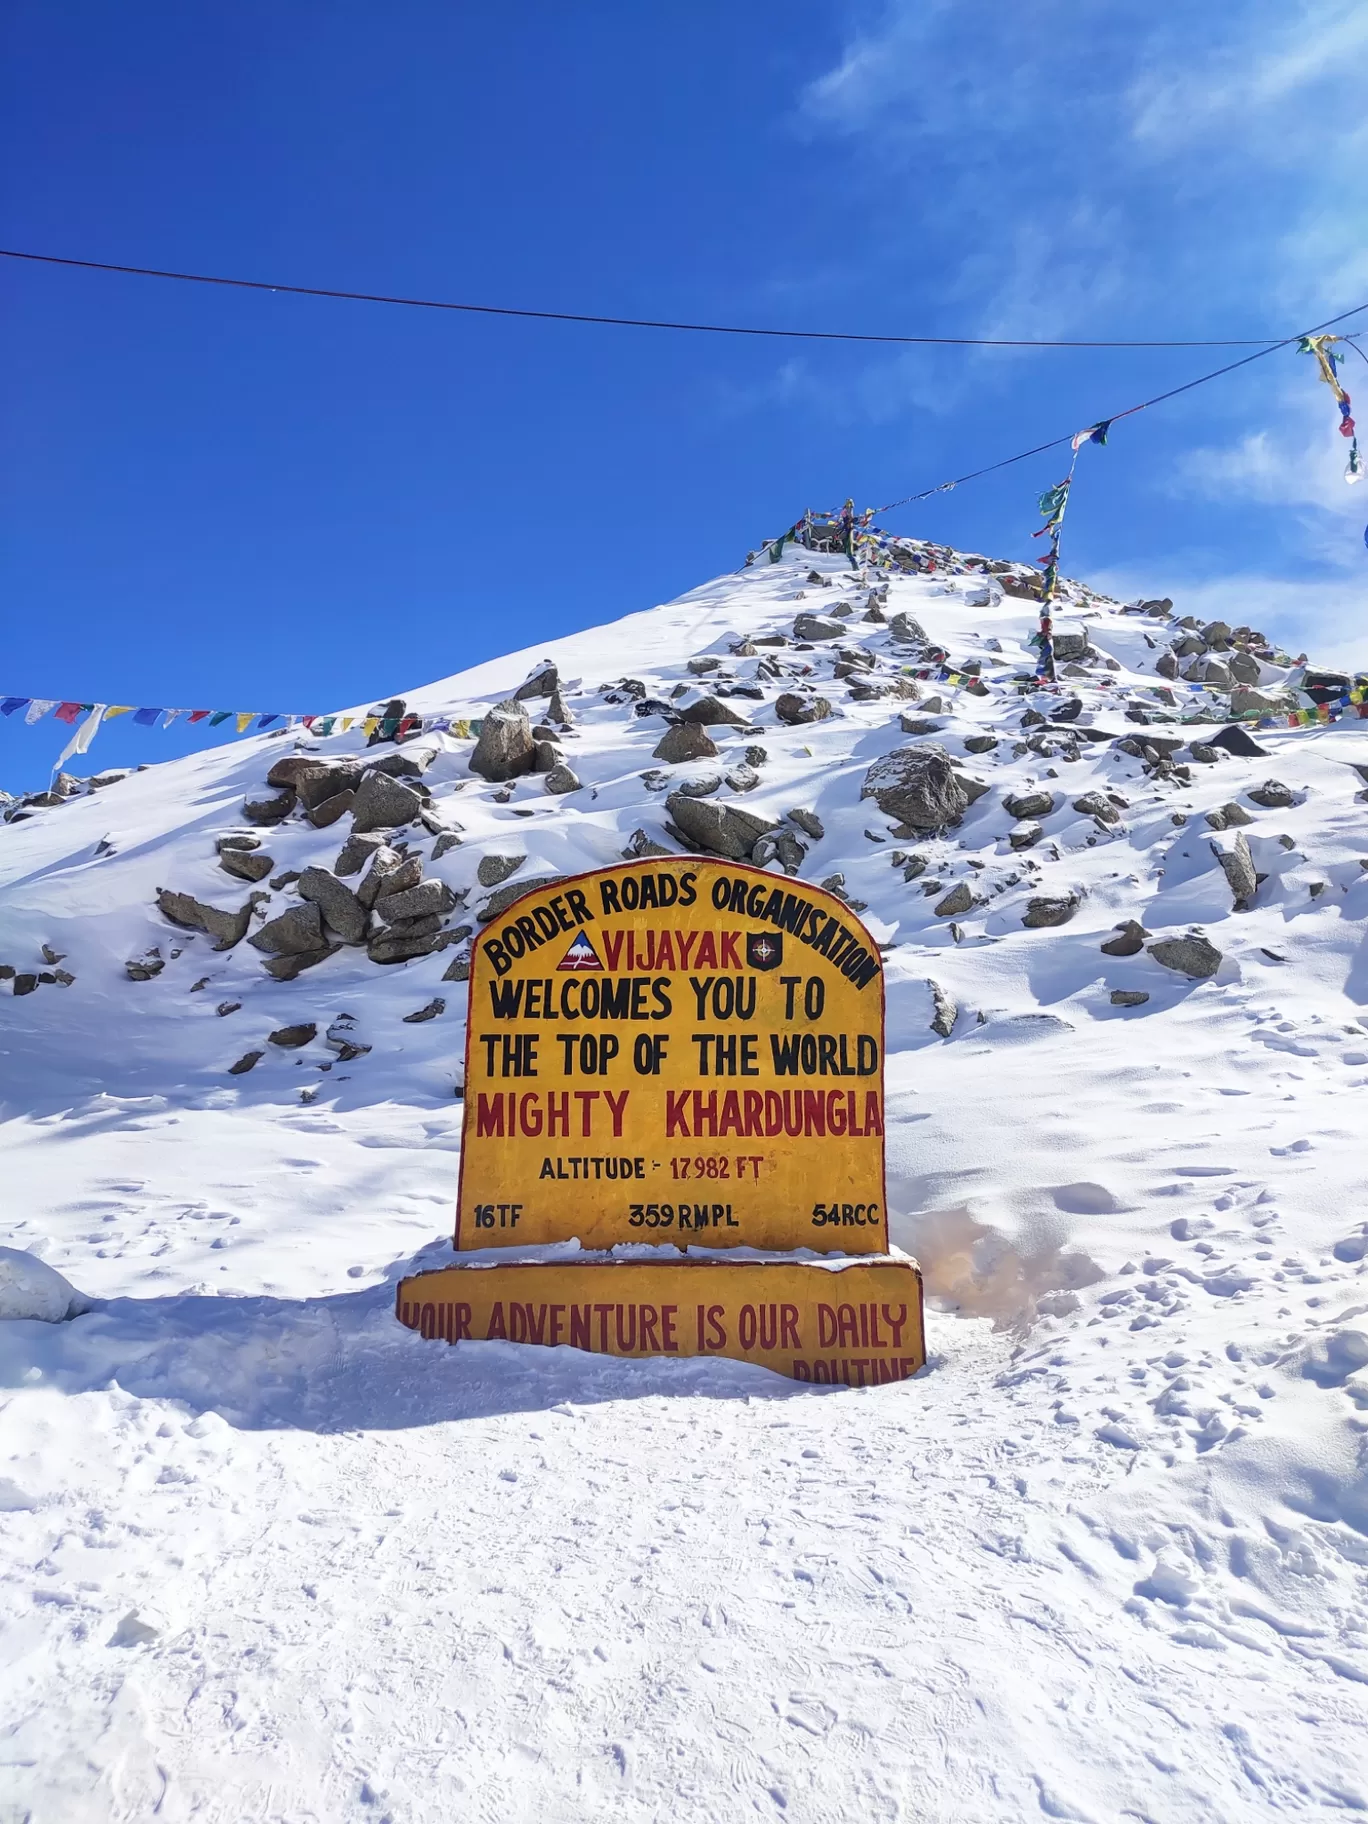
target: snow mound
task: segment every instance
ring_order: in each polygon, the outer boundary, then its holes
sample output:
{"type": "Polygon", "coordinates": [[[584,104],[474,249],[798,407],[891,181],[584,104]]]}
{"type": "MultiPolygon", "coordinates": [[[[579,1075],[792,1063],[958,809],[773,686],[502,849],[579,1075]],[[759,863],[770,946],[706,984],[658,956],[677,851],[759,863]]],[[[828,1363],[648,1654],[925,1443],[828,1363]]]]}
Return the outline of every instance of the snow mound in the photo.
{"type": "Polygon", "coordinates": [[[0,1246],[0,1320],[33,1320],[49,1323],[60,1323],[91,1310],[91,1302],[60,1273],[32,1254],[22,1250],[0,1246]]]}

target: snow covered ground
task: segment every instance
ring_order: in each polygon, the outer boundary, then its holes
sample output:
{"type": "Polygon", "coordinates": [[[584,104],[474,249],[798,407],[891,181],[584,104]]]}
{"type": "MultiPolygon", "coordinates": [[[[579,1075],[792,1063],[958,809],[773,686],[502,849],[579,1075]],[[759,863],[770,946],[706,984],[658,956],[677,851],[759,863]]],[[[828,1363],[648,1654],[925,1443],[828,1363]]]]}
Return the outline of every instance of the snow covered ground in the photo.
{"type": "MultiPolygon", "coordinates": [[[[425,779],[465,833],[426,873],[470,889],[483,853],[526,853],[519,878],[616,861],[636,828],[665,845],[663,793],[643,781],[665,723],[600,690],[626,673],[666,700],[702,654],[765,695],[731,699],[761,733],[716,731],[727,764],[756,742],[768,751],[745,807],[776,818],[801,805],[823,821],[803,876],[840,874],[888,952],[889,1184],[894,1236],[927,1272],[931,1365],[915,1382],[862,1390],[803,1388],[731,1362],[623,1362],[498,1344],[426,1344],[393,1320],[395,1280],[447,1257],[460,1140],[464,986],[442,981],[453,950],[385,968],[348,949],[289,983],[269,980],[248,944],[222,954],[160,917],[156,887],[241,903],[213,850],[293,738],[263,737],[148,771],[0,830],[0,962],[35,971],[46,943],[76,980],[0,1001],[0,1243],[37,1254],[98,1304],[68,1323],[0,1322],[0,1820],[719,1820],[1244,1820],[1368,1811],[1368,1147],[1368,824],[1361,725],[1258,735],[1267,752],[1163,777],[1103,739],[1049,755],[1019,750],[1030,605],[954,570],[893,580],[886,613],[912,612],[958,664],[981,659],[989,695],[922,683],[922,701],[853,699],[826,646],[731,658],[731,644],[851,602],[844,645],[864,645],[889,683],[900,659],[843,560],[793,554],[553,648],[577,723],[564,745],[585,789],[550,798],[534,776],[501,801],[450,739],[425,779]],[[911,742],[898,715],[926,714],[958,766],[990,787],[946,838],[900,842],[860,783],[874,758],[911,742]],[[1159,939],[1200,926],[1224,959],[1207,981],[1099,948],[1129,918],[1159,939]],[[1203,813],[1233,801],[1244,807],[1259,893],[1237,913],[1203,813]],[[1014,852],[1005,795],[1050,791],[1039,842],[1014,852]],[[835,705],[830,720],[785,728],[772,702],[806,680],[835,705]],[[936,916],[926,881],[970,882],[980,903],[954,921],[936,916]],[[1023,929],[1030,897],[1080,897],[1065,925],[1023,929]],[[321,1035],[344,1012],[372,1050],[341,1064],[321,1035]],[[959,1005],[951,1038],[933,1033],[930,977],[959,1005]],[[1093,790],[1126,800],[1114,825],[1071,808],[1093,790]],[[281,1051],[265,1035],[307,1019],[319,1040],[281,1051]],[[157,944],[167,967],[133,982],[123,965],[157,944]],[[1294,802],[1265,809],[1246,794],[1272,777],[1294,802]],[[267,1053],[246,1076],[227,1068],[251,1047],[267,1053]],[[439,995],[442,1016],[404,1022],[439,995]]],[[[1153,700],[1156,624],[1080,598],[1073,609],[1101,657],[1072,680],[1094,730],[1144,736],[1124,705],[1153,700]]],[[[411,693],[410,708],[478,716],[543,655],[529,651],[411,693]]],[[[333,862],[345,831],[290,822],[264,834],[281,870],[333,862]]]]}

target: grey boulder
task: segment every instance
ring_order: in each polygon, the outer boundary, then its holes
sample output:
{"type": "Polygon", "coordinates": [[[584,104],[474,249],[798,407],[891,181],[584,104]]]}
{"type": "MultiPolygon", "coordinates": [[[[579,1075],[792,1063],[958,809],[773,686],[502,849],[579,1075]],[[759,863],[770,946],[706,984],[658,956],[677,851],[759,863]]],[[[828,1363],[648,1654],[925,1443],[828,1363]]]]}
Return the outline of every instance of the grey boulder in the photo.
{"type": "Polygon", "coordinates": [[[890,633],[895,640],[909,643],[924,644],[928,643],[928,636],[919,621],[911,614],[904,611],[893,614],[889,623],[890,633]]]}
{"type": "Polygon", "coordinates": [[[1021,921],[1024,927],[1033,929],[1060,926],[1071,921],[1077,912],[1080,901],[1076,893],[1065,896],[1041,896],[1030,899],[1021,921]]]}
{"type": "Polygon", "coordinates": [[[832,706],[826,698],[820,695],[806,696],[786,691],[777,698],[774,709],[780,721],[790,725],[804,725],[829,718],[832,713],[832,706]]]}
{"type": "Polygon", "coordinates": [[[974,897],[972,889],[967,882],[961,881],[952,887],[950,891],[935,905],[934,912],[937,917],[953,917],[969,912],[974,906],[974,897]]]}
{"type": "Polygon", "coordinates": [[[685,839],[700,849],[737,861],[748,860],[758,839],[780,827],[775,822],[733,805],[702,800],[674,792],[667,800],[667,808],[685,839]]]}
{"type": "Polygon", "coordinates": [[[1296,803],[1295,794],[1284,784],[1274,779],[1270,779],[1257,786],[1250,788],[1247,794],[1253,802],[1265,808],[1288,808],[1296,803]]]}
{"type": "Polygon", "coordinates": [[[256,883],[270,874],[275,865],[273,858],[264,852],[250,852],[235,847],[220,849],[219,864],[223,871],[240,880],[256,883]]]}
{"type": "Polygon", "coordinates": [[[841,637],[845,630],[838,621],[815,613],[804,611],[796,615],[793,631],[794,638],[799,641],[810,642],[819,642],[841,637]]]}
{"type": "Polygon", "coordinates": [[[1258,881],[1248,841],[1241,830],[1228,845],[1212,844],[1212,848],[1229,884],[1236,909],[1244,909],[1252,902],[1257,891],[1258,881]]]}
{"type": "Polygon", "coordinates": [[[914,830],[938,830],[958,822],[970,803],[969,795],[953,769],[948,752],[939,744],[897,749],[878,760],[867,770],[860,797],[874,796],[882,812],[914,830]]]}
{"type": "Polygon", "coordinates": [[[290,956],[325,950],[326,944],[320,908],[312,902],[305,901],[266,923],[250,935],[248,941],[256,948],[270,955],[290,956]]]}
{"type": "Polygon", "coordinates": [[[345,943],[358,944],[364,940],[368,920],[366,910],[351,889],[324,868],[310,867],[303,871],[297,884],[301,898],[318,905],[328,925],[345,943]]]}
{"type": "Polygon", "coordinates": [[[1221,952],[1202,935],[1191,933],[1181,938],[1162,939],[1147,946],[1148,954],[1165,967],[1195,979],[1206,979],[1215,975],[1223,959],[1221,952]]]}
{"type": "Polygon", "coordinates": [[[566,795],[582,789],[581,782],[576,773],[565,763],[561,762],[553,767],[545,776],[545,792],[554,795],[566,795]]]}
{"type": "Polygon", "coordinates": [[[653,751],[653,757],[668,764],[678,764],[700,759],[716,757],[719,751],[715,743],[701,724],[680,723],[668,729],[653,751]]]}
{"type": "Polygon", "coordinates": [[[377,914],[387,925],[404,920],[443,916],[460,903],[456,894],[443,882],[430,879],[403,891],[384,894],[377,900],[375,908],[377,914]]]}
{"type": "Polygon", "coordinates": [[[423,805],[422,797],[405,784],[378,770],[371,770],[364,776],[353,805],[353,833],[365,833],[381,829],[403,827],[414,821],[423,805]]]}
{"type": "Polygon", "coordinates": [[[381,835],[352,833],[344,844],[335,863],[334,872],[340,876],[347,876],[359,873],[373,854],[386,845],[381,835]]]}
{"type": "Polygon", "coordinates": [[[518,869],[528,858],[522,853],[509,855],[489,853],[481,857],[477,869],[477,883],[485,888],[499,885],[518,869]]]}
{"type": "Polygon", "coordinates": [[[1039,818],[1050,814],[1054,807],[1053,795],[1046,791],[1035,791],[1016,795],[1008,794],[1004,799],[1004,805],[1011,816],[1017,819],[1039,818]]]}
{"type": "Polygon", "coordinates": [[[243,906],[234,911],[209,905],[189,895],[158,888],[157,899],[160,910],[172,922],[185,928],[203,931],[215,938],[215,949],[222,951],[232,948],[246,935],[254,905],[266,896],[259,894],[252,894],[243,906]]]}
{"type": "Polygon", "coordinates": [[[704,696],[681,712],[682,721],[687,724],[702,726],[714,726],[729,725],[744,728],[751,726],[739,713],[713,696],[704,696]]]}
{"type": "Polygon", "coordinates": [[[484,716],[480,735],[468,763],[470,771],[494,783],[504,783],[531,771],[535,761],[535,745],[527,712],[517,699],[510,699],[493,706],[484,716]]]}

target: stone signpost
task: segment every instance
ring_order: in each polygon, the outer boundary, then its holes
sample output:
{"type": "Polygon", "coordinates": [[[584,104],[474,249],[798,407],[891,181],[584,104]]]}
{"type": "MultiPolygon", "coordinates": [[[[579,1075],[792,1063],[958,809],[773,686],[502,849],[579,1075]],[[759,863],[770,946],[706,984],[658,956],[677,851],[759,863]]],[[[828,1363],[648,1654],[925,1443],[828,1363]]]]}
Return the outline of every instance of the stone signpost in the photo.
{"type": "Polygon", "coordinates": [[[619,1355],[722,1355],[760,1363],[798,1380],[864,1385],[905,1378],[924,1363],[921,1276],[910,1259],[890,1255],[884,1169],[883,976],[878,946],[840,899],[808,884],[740,865],[692,856],[642,860],[536,886],[482,930],[471,951],[463,1139],[454,1249],[480,1257],[401,1282],[396,1306],[402,1323],[446,1342],[497,1338],[619,1355]]]}

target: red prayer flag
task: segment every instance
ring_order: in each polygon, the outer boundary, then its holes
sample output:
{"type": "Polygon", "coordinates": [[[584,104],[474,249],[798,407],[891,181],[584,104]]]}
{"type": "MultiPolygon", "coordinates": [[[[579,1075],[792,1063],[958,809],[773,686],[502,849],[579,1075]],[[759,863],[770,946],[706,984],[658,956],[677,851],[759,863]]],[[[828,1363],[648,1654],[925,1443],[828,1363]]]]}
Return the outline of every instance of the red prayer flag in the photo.
{"type": "Polygon", "coordinates": [[[63,702],[57,708],[55,712],[56,719],[66,724],[71,725],[77,721],[81,713],[83,706],[80,702],[63,702]]]}
{"type": "Polygon", "coordinates": [[[206,709],[193,710],[189,718],[190,723],[198,723],[207,717],[211,712],[206,709]]]}

